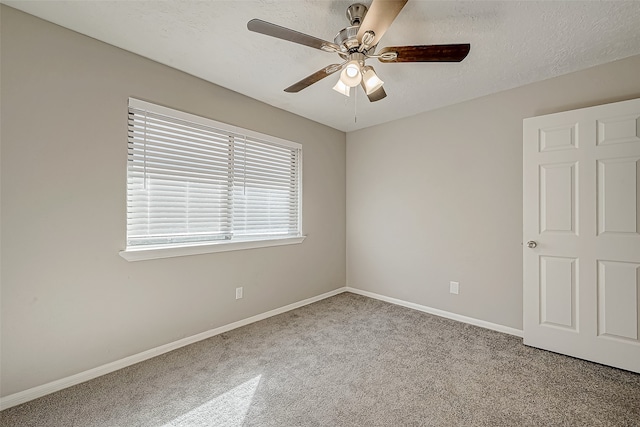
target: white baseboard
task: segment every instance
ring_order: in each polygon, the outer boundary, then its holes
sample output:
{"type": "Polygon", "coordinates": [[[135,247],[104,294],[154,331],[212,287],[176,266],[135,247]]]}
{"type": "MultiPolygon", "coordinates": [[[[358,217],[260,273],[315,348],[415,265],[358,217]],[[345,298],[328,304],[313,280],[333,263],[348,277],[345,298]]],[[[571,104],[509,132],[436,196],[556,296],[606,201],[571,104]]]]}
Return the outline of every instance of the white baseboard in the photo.
{"type": "Polygon", "coordinates": [[[332,291],[294,303],[260,314],[213,329],[160,346],[80,373],[32,388],[0,398],[0,410],[6,409],[95,378],[118,370],[157,356],[191,344],[267,318],[284,313],[315,302],[328,298],[346,291],[346,286],[332,291]]]}
{"type": "Polygon", "coordinates": [[[469,317],[426,306],[397,299],[347,286],[346,291],[398,305],[446,318],[496,331],[520,337],[523,337],[523,331],[518,329],[513,328],[469,317]]]}
{"type": "Polygon", "coordinates": [[[326,293],[291,304],[185,338],[82,372],[71,376],[0,398],[0,410],[6,409],[95,378],[191,344],[252,323],[308,305],[344,292],[350,292],[446,318],[516,336],[523,337],[522,330],[517,329],[449,312],[421,305],[350,287],[342,287],[326,293]]]}

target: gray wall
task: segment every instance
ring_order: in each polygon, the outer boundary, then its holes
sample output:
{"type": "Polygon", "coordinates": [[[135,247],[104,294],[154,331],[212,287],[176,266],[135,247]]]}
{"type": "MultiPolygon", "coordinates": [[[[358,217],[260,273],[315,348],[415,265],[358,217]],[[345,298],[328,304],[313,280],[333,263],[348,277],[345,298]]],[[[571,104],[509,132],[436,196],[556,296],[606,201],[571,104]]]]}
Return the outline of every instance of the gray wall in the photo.
{"type": "Polygon", "coordinates": [[[1,207],[2,316],[1,393],[5,396],[111,362],[139,352],[345,286],[345,134],[25,14],[2,5],[1,10],[1,207]],[[304,144],[304,230],[308,238],[298,245],[128,263],[117,254],[125,245],[126,209],[127,97],[139,98],[304,144]],[[243,285],[245,298],[236,302],[234,288],[243,285]]]}
{"type": "Polygon", "coordinates": [[[347,139],[347,282],[349,286],[518,329],[522,327],[522,120],[528,117],[640,97],[640,55],[619,61],[518,88],[348,134],[347,139]],[[460,281],[460,294],[456,296],[449,293],[449,281],[460,281]]]}

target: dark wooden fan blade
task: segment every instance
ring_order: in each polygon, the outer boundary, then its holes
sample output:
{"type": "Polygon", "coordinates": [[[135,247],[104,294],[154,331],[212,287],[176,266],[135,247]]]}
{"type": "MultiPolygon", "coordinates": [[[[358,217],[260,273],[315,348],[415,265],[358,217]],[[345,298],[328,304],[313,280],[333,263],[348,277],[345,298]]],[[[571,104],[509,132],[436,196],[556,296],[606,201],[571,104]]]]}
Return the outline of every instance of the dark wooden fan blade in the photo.
{"type": "Polygon", "coordinates": [[[284,40],[289,41],[314,48],[323,50],[332,49],[335,51],[339,51],[340,47],[334,43],[327,41],[274,24],[257,19],[252,19],[247,24],[247,28],[251,31],[263,34],[284,40]],[[324,45],[326,49],[322,49],[324,45]]]}
{"type": "MultiPolygon", "coordinates": [[[[375,102],[380,100],[386,97],[387,95],[383,87],[380,87],[380,88],[370,94],[367,94],[367,96],[370,101],[371,102],[375,102]]],[[[362,87],[366,94],[366,90],[365,88],[364,83],[360,83],[362,87]]]]}
{"type": "Polygon", "coordinates": [[[407,0],[373,0],[358,31],[357,38],[359,42],[362,42],[362,38],[365,32],[369,31],[373,31],[375,35],[373,41],[369,43],[369,47],[377,44],[380,39],[384,34],[407,2],[407,0]]]}
{"type": "Polygon", "coordinates": [[[470,44],[451,44],[449,45],[424,45],[408,46],[386,47],[380,50],[377,54],[382,55],[389,52],[397,52],[397,58],[390,60],[379,58],[380,62],[387,63],[416,62],[460,62],[467,56],[470,50],[470,44]]]}
{"type": "Polygon", "coordinates": [[[332,64],[320,70],[305,78],[285,89],[285,92],[296,93],[332,74],[341,69],[341,64],[332,64]]]}

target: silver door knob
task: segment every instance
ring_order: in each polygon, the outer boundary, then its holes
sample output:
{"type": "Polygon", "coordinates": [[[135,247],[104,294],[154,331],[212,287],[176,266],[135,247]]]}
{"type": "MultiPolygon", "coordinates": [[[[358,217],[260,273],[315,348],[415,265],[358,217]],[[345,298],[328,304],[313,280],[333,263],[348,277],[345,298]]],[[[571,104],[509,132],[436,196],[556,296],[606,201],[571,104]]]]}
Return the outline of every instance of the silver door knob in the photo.
{"type": "Polygon", "coordinates": [[[527,247],[532,249],[537,247],[537,242],[533,241],[528,241],[527,243],[527,247]]]}

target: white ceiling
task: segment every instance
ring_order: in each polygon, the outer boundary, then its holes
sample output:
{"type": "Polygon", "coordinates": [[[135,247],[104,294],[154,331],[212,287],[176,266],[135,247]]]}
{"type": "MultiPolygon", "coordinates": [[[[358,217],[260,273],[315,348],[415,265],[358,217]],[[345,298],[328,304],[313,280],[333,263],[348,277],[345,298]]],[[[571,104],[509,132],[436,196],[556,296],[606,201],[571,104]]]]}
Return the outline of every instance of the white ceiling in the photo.
{"type": "MultiPolygon", "coordinates": [[[[248,31],[246,25],[251,18],[258,18],[330,41],[348,22],[345,16],[346,7],[358,1],[331,0],[141,1],[1,1],[7,5],[183,71],[253,98],[343,131],[350,131],[400,118],[630,56],[640,54],[640,1],[434,1],[410,0],[380,42],[379,47],[398,45],[471,43],[470,55],[461,63],[382,64],[375,60],[367,61],[384,81],[388,98],[371,104],[359,87],[356,97],[347,98],[330,89],[339,76],[335,74],[296,94],[285,93],[283,89],[329,64],[340,62],[336,55],[248,31]]],[[[361,0],[368,6],[372,0],[361,0]]]]}

